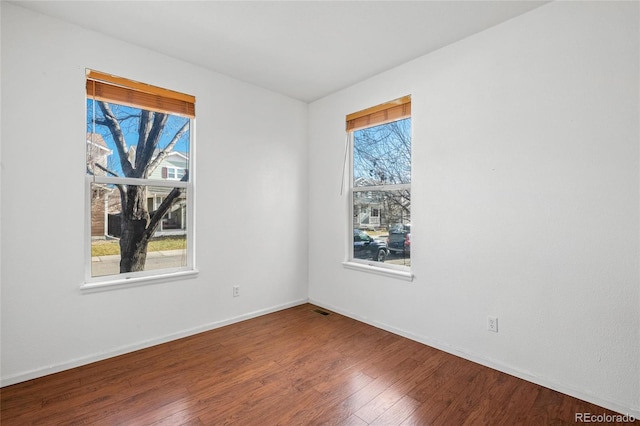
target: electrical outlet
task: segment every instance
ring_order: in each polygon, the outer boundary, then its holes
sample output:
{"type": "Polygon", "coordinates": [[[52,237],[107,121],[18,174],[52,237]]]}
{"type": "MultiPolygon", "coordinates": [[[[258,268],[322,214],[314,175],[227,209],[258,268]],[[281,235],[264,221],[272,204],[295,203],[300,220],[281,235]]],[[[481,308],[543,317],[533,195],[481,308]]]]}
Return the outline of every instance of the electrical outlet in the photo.
{"type": "Polygon", "coordinates": [[[489,316],[487,318],[487,327],[488,331],[496,332],[497,334],[498,330],[498,319],[497,317],[489,316]]]}
{"type": "Polygon", "coordinates": [[[233,297],[239,297],[240,293],[240,286],[233,286],[233,297]]]}

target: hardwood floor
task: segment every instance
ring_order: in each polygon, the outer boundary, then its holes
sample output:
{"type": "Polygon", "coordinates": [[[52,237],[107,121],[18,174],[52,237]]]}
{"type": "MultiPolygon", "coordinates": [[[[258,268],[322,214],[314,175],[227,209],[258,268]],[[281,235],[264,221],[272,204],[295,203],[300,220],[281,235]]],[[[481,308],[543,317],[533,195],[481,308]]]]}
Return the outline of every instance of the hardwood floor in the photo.
{"type": "Polygon", "coordinates": [[[460,424],[525,425],[575,424],[575,413],[617,414],[602,408],[476,364],[334,313],[326,316],[316,312],[317,307],[307,304],[150,348],[1,389],[1,425],[210,425],[227,424],[250,425],[456,425],[460,424]]]}

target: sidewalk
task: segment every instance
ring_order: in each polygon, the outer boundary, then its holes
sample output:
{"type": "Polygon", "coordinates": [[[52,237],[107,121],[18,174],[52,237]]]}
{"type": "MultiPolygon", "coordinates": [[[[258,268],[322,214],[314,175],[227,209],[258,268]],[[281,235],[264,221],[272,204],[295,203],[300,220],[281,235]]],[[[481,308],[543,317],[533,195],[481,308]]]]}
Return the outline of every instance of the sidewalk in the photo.
{"type": "MultiPolygon", "coordinates": [[[[154,258],[165,257],[186,256],[186,249],[180,249],[176,250],[155,251],[147,253],[147,259],[154,258]]],[[[92,257],[92,262],[109,262],[120,261],[120,255],[108,255],[106,256],[96,256],[92,257]]]]}
{"type": "MultiPolygon", "coordinates": [[[[180,250],[155,251],[147,253],[147,259],[145,265],[145,270],[151,270],[186,266],[186,249],[180,250]]],[[[97,276],[114,275],[119,274],[120,262],[120,255],[109,255],[107,256],[100,256],[92,257],[92,276],[97,276]]]]}

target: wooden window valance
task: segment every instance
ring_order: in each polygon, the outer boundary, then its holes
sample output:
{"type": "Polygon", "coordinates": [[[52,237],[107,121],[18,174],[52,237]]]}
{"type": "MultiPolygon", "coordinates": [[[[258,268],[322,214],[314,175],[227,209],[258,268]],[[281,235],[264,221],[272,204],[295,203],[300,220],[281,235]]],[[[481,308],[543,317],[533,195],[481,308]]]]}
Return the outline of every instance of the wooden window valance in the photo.
{"type": "Polygon", "coordinates": [[[408,95],[364,110],[347,115],[346,120],[346,130],[349,132],[363,128],[375,126],[402,119],[407,118],[411,116],[411,96],[408,95]]]}
{"type": "Polygon", "coordinates": [[[86,92],[88,97],[98,100],[136,107],[158,112],[175,114],[195,118],[195,97],[193,96],[115,76],[92,70],[88,70],[86,80],[86,92]]]}

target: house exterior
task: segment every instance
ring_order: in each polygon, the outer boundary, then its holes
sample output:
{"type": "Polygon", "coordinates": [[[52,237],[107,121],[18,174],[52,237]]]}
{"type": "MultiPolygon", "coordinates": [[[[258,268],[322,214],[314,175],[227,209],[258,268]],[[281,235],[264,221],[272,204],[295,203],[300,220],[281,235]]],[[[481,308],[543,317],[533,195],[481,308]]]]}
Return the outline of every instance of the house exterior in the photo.
{"type": "MultiPolygon", "coordinates": [[[[173,151],[169,153],[158,166],[151,173],[149,179],[170,180],[181,181],[188,169],[189,158],[185,153],[173,151]]],[[[157,232],[165,232],[175,234],[186,229],[186,207],[187,203],[186,194],[183,192],[180,196],[173,204],[171,208],[162,220],[160,227],[157,232]]],[[[170,188],[149,186],[148,190],[147,199],[147,207],[150,213],[157,210],[171,190],[170,188]]]]}
{"type": "MultiPolygon", "coordinates": [[[[175,151],[170,153],[149,173],[149,179],[180,181],[188,170],[189,157],[184,153],[175,151]]],[[[161,222],[159,227],[154,235],[181,235],[185,233],[187,224],[186,217],[187,195],[183,192],[174,203],[161,222]]],[[[120,237],[120,193],[115,190],[109,193],[107,235],[115,237],[120,237]]],[[[147,208],[150,214],[157,210],[171,191],[171,187],[149,186],[147,190],[147,208]]],[[[128,156],[131,163],[135,162],[135,145],[129,148],[128,156]]]]}
{"type": "Polygon", "coordinates": [[[362,192],[354,194],[353,217],[354,215],[354,228],[359,229],[369,229],[374,230],[381,226],[381,214],[383,207],[382,201],[373,192],[362,192]]]}
{"type": "MultiPolygon", "coordinates": [[[[378,189],[368,191],[362,191],[354,192],[353,197],[353,225],[354,229],[362,229],[375,231],[388,229],[391,226],[397,224],[407,224],[411,222],[410,211],[410,195],[408,191],[402,190],[385,191],[378,189]]],[[[371,179],[359,177],[354,182],[354,187],[370,186],[375,187],[379,183],[371,179]]]]}
{"type": "MultiPolygon", "coordinates": [[[[114,190],[105,185],[95,183],[91,185],[91,237],[96,239],[103,238],[108,234],[108,226],[107,215],[109,211],[110,196],[114,190]]],[[[86,140],[87,145],[86,158],[87,172],[92,175],[99,176],[105,176],[107,172],[102,168],[107,168],[109,156],[112,154],[112,150],[108,148],[106,143],[101,135],[96,133],[86,133],[86,140]]]]}
{"type": "Polygon", "coordinates": [[[410,205],[410,200],[405,192],[398,191],[388,192],[375,190],[371,191],[355,192],[353,199],[353,225],[354,229],[378,230],[384,230],[395,224],[407,224],[411,222],[408,206],[410,205]]]}
{"type": "MultiPolygon", "coordinates": [[[[354,229],[364,229],[377,230],[381,224],[381,213],[383,209],[383,202],[378,191],[367,191],[365,192],[358,192],[354,193],[353,202],[353,225],[354,229]]],[[[370,179],[359,177],[354,180],[354,186],[360,187],[363,186],[373,186],[377,183],[370,179]]]]}

